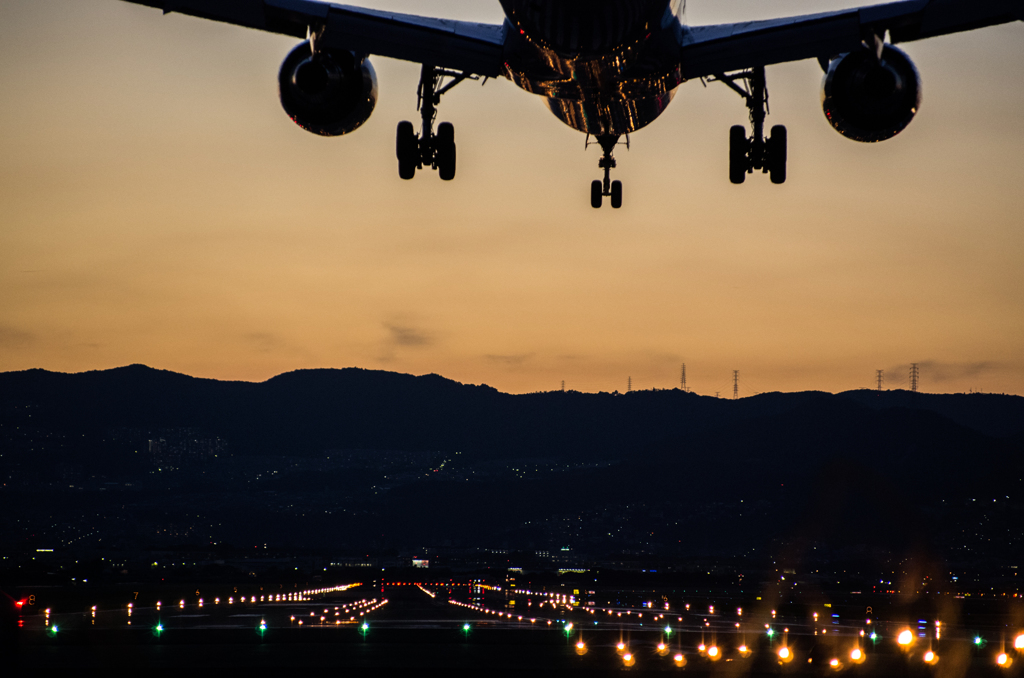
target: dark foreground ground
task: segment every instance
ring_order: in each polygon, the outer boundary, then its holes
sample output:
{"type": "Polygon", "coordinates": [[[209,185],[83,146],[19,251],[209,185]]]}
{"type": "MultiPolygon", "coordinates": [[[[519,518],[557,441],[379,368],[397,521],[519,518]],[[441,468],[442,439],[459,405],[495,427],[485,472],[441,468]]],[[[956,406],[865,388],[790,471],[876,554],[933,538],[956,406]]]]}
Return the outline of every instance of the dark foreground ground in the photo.
{"type": "Polygon", "coordinates": [[[1022,678],[1024,655],[1012,649],[1013,629],[989,627],[986,646],[976,646],[966,629],[951,629],[940,639],[923,637],[905,650],[893,641],[899,626],[876,625],[883,640],[872,643],[854,627],[799,626],[781,618],[769,623],[780,632],[768,638],[761,620],[746,622],[738,630],[734,619],[705,618],[700,614],[676,616],[670,634],[663,627],[672,617],[638,619],[639,608],[630,614],[565,612],[550,605],[531,608],[534,621],[485,613],[449,603],[443,594],[433,598],[412,586],[372,590],[359,589],[306,602],[246,607],[207,603],[202,609],[165,605],[162,611],[135,608],[130,627],[126,610],[86,613],[29,617],[0,661],[0,675],[120,676],[353,676],[468,677],[677,675],[698,678],[832,678],[1022,678]],[[334,617],[334,609],[376,596],[390,601],[363,616],[334,617]],[[859,665],[849,660],[850,648],[864,648],[865,661],[859,665]],[[934,666],[921,661],[928,648],[940,655],[934,666]],[[1011,665],[999,668],[993,659],[1005,649],[1011,665]],[[792,649],[792,660],[783,663],[777,654],[782,645],[792,649]],[[719,659],[713,662],[699,646],[720,648],[719,659]],[[633,655],[632,666],[622,659],[626,651],[633,655]]]}

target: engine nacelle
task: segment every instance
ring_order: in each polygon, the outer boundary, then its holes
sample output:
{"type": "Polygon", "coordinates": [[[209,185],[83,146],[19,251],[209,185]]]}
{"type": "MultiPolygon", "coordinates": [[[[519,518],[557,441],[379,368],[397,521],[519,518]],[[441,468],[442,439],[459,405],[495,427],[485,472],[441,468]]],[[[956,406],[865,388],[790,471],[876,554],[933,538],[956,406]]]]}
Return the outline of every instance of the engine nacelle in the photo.
{"type": "Polygon", "coordinates": [[[292,120],[307,131],[324,136],[338,136],[352,132],[368,120],[375,107],[378,91],[376,74],[368,59],[359,57],[348,51],[335,51],[313,54],[308,40],[297,46],[284,61],[279,76],[280,97],[283,108],[292,120]]]}
{"type": "Polygon", "coordinates": [[[905,129],[919,110],[922,90],[920,77],[915,66],[905,53],[890,45],[885,45],[880,60],[873,50],[867,48],[841,55],[831,61],[824,79],[822,96],[824,113],[834,128],[847,138],[862,142],[877,142],[889,139],[905,129]]]}

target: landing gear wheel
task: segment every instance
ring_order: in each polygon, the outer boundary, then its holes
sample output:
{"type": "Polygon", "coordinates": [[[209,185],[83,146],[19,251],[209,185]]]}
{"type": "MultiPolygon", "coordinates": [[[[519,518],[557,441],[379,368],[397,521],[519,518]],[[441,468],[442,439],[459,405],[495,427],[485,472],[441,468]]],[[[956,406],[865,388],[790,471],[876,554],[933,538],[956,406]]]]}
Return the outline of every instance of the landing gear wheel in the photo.
{"type": "Polygon", "coordinates": [[[746,130],[744,126],[737,125],[730,128],[729,169],[729,177],[732,184],[744,184],[748,168],[748,156],[750,144],[746,135],[746,130]]]}
{"type": "Polygon", "coordinates": [[[603,186],[601,180],[594,180],[591,185],[591,204],[593,208],[598,209],[602,207],[603,199],[603,186]]]}
{"type": "Polygon", "coordinates": [[[418,139],[412,123],[407,121],[399,122],[397,130],[396,147],[396,153],[399,164],[399,175],[404,181],[413,179],[417,170],[419,147],[418,139]]]}
{"type": "Polygon", "coordinates": [[[617,209],[621,208],[622,204],[622,185],[621,181],[613,181],[611,185],[611,204],[612,208],[617,209]]]}
{"type": "Polygon", "coordinates": [[[450,123],[446,122],[439,125],[436,137],[436,163],[439,173],[440,178],[445,181],[450,181],[455,178],[456,170],[456,146],[454,138],[454,126],[450,123]]]}
{"type": "Polygon", "coordinates": [[[775,184],[785,184],[787,171],[788,150],[787,129],[781,125],[772,126],[770,137],[767,141],[767,158],[771,181],[775,184]]]}

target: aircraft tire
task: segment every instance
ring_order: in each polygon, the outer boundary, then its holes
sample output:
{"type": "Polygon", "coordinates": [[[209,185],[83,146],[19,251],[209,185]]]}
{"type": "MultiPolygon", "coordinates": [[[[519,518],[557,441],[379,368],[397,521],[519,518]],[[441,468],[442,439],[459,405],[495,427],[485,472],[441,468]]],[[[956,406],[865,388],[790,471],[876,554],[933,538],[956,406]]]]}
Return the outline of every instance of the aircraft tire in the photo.
{"type": "Polygon", "coordinates": [[[613,181],[611,187],[611,204],[612,208],[617,209],[621,208],[623,195],[622,192],[622,185],[621,181],[613,181]]]}
{"type": "Polygon", "coordinates": [[[729,177],[732,184],[743,184],[747,175],[749,144],[746,134],[746,127],[739,125],[730,128],[729,169],[729,177]]]}
{"type": "Polygon", "coordinates": [[[454,135],[454,127],[451,123],[445,122],[439,125],[436,138],[437,142],[437,156],[436,160],[440,178],[445,181],[450,181],[454,179],[456,172],[456,162],[457,156],[454,135]]]}
{"type": "Polygon", "coordinates": [[[417,170],[417,157],[419,150],[419,145],[412,122],[404,121],[398,124],[396,139],[396,153],[399,164],[399,175],[404,180],[413,179],[417,170]]]}
{"type": "Polygon", "coordinates": [[[770,178],[773,184],[782,184],[786,182],[788,155],[788,140],[786,127],[780,125],[772,127],[768,143],[768,150],[770,173],[770,178]]]}
{"type": "Polygon", "coordinates": [[[601,180],[594,180],[591,185],[591,204],[593,208],[598,209],[602,207],[603,199],[603,186],[601,180]]]}

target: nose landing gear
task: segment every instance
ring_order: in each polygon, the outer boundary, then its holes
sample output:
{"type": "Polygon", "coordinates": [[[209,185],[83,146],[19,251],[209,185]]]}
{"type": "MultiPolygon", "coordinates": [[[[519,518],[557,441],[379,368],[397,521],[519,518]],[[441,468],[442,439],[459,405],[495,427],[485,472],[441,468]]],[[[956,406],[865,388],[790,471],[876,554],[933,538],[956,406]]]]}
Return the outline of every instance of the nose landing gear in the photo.
{"type": "Polygon", "coordinates": [[[757,170],[768,173],[773,184],[785,183],[788,157],[788,141],[786,128],[781,125],[772,126],[769,138],[764,137],[764,127],[768,109],[768,97],[764,67],[757,67],[748,71],[731,75],[719,74],[712,79],[722,82],[745,98],[753,129],[748,139],[746,127],[739,125],[730,128],[730,153],[729,173],[730,181],[735,184],[743,184],[747,175],[757,170]],[[736,85],[737,79],[746,81],[746,88],[736,85]]]}
{"type": "Polygon", "coordinates": [[[611,205],[615,210],[622,207],[622,181],[612,181],[610,177],[611,172],[617,165],[613,152],[614,148],[618,143],[620,137],[611,135],[599,136],[597,142],[604,151],[598,167],[604,170],[604,180],[594,180],[591,185],[591,204],[593,208],[601,208],[605,197],[611,197],[611,205]]]}
{"type": "Polygon", "coordinates": [[[400,122],[397,129],[396,148],[400,177],[405,180],[413,179],[417,171],[428,167],[438,171],[440,178],[446,182],[454,179],[456,172],[456,150],[454,126],[448,122],[440,123],[435,134],[433,126],[441,96],[465,80],[478,78],[464,73],[440,69],[424,64],[419,87],[419,106],[422,122],[422,133],[417,137],[413,124],[407,121],[400,122]],[[445,78],[453,78],[449,83],[443,84],[445,78]]]}

